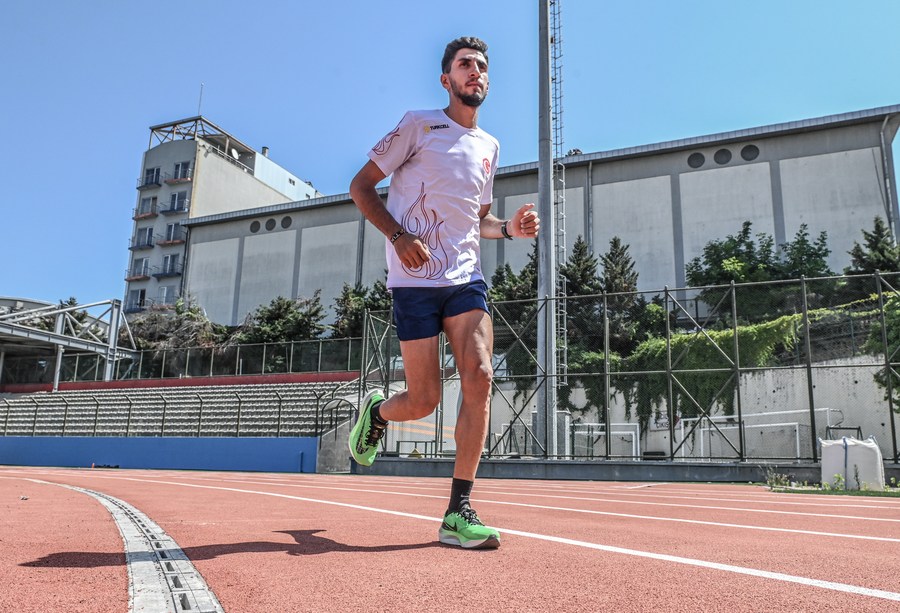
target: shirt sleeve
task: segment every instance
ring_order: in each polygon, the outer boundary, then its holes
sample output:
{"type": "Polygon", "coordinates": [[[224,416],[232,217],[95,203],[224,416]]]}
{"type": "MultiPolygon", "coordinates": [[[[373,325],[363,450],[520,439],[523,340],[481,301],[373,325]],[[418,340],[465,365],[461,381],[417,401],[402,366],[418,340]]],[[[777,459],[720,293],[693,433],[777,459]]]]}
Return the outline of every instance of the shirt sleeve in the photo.
{"type": "Polygon", "coordinates": [[[368,156],[386,176],[390,175],[410,158],[415,152],[418,136],[415,119],[411,112],[407,112],[401,120],[397,127],[386,135],[369,151],[368,156]]]}
{"type": "Polygon", "coordinates": [[[491,205],[493,201],[493,197],[492,193],[494,180],[499,162],[499,143],[495,150],[489,175],[485,185],[480,204],[483,206],[486,205],[491,205]]]}

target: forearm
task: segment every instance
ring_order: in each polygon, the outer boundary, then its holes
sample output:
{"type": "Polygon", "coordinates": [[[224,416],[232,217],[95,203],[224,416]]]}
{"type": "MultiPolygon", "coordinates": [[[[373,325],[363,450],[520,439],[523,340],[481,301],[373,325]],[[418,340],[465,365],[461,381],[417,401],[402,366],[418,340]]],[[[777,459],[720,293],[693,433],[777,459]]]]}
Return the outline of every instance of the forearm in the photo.
{"type": "Polygon", "coordinates": [[[350,194],[352,199],[365,218],[387,237],[389,238],[402,229],[401,225],[389,212],[374,186],[368,182],[360,181],[355,178],[350,187],[350,194]]]}
{"type": "Polygon", "coordinates": [[[353,195],[353,200],[368,221],[372,224],[387,237],[389,238],[402,229],[401,225],[388,211],[385,205],[374,189],[372,189],[370,194],[362,195],[358,198],[353,195]]]}
{"type": "Polygon", "coordinates": [[[480,219],[480,237],[487,239],[501,239],[505,238],[501,228],[505,221],[496,217],[492,213],[488,213],[480,219]]]}

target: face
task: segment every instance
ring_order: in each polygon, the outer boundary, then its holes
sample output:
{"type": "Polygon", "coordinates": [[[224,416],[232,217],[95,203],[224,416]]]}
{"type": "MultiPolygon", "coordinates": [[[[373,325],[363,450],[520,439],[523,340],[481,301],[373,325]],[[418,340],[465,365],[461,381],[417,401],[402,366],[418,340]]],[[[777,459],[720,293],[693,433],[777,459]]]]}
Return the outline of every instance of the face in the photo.
{"type": "Polygon", "coordinates": [[[471,49],[461,49],[456,53],[449,72],[441,75],[441,82],[445,89],[467,106],[474,107],[480,106],[488,93],[489,85],[487,60],[481,52],[471,49]]]}

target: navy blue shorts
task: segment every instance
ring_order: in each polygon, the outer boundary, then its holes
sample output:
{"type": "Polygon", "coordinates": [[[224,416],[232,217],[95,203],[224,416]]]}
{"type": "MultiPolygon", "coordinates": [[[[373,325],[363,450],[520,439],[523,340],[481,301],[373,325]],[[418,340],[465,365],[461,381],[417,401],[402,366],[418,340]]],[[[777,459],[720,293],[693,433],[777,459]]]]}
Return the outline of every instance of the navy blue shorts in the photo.
{"type": "Polygon", "coordinates": [[[441,287],[396,287],[392,289],[394,319],[397,329],[397,336],[402,341],[407,341],[435,337],[443,330],[443,318],[451,317],[474,310],[482,310],[489,313],[487,302],[487,285],[482,279],[464,284],[441,287]]]}

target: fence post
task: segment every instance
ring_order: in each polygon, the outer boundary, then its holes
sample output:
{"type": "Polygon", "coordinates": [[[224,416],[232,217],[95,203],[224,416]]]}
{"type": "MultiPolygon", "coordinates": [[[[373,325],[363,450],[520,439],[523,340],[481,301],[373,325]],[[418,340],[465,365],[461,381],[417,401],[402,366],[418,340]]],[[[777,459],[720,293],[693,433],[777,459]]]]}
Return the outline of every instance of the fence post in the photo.
{"type": "Polygon", "coordinates": [[[276,396],[277,396],[279,401],[277,418],[276,437],[280,437],[282,422],[283,396],[277,391],[275,391],[276,396]]]}
{"type": "Polygon", "coordinates": [[[100,404],[98,399],[92,394],[91,397],[95,403],[95,417],[93,431],[93,436],[96,436],[97,429],[99,416],[99,412],[100,404]]]}
{"type": "Polygon", "coordinates": [[[68,414],[69,410],[69,404],[65,397],[59,397],[62,399],[65,405],[64,414],[64,418],[62,432],[62,436],[65,436],[66,432],[68,414]]]}
{"type": "Polygon", "coordinates": [[[878,296],[881,328],[881,338],[883,346],[885,359],[885,370],[887,394],[888,406],[888,416],[891,427],[893,450],[893,461],[895,464],[900,462],[900,456],[898,456],[897,435],[896,431],[893,401],[893,384],[892,386],[893,373],[891,365],[891,356],[887,333],[887,326],[881,276],[879,271],[876,271],[875,276],[878,296]]]}
{"type": "Polygon", "coordinates": [[[233,392],[238,399],[238,412],[236,426],[236,437],[240,437],[240,429],[242,413],[242,399],[237,392],[233,392]]]}
{"type": "Polygon", "coordinates": [[[31,435],[35,437],[36,431],[36,422],[39,406],[36,400],[32,397],[29,399],[34,403],[35,407],[33,419],[32,431],[31,435]]]}
{"type": "Polygon", "coordinates": [[[810,327],[807,294],[806,276],[801,276],[802,307],[803,311],[802,316],[805,340],[804,344],[806,355],[807,385],[811,426],[812,462],[818,462],[818,456],[814,394],[813,373],[811,349],[810,327]]]}
{"type": "Polygon", "coordinates": [[[741,382],[740,378],[741,372],[740,368],[739,353],[738,325],[737,320],[736,291],[734,280],[732,280],[730,286],[732,309],[732,320],[733,342],[734,357],[735,395],[739,441],[739,461],[745,461],[745,440],[742,413],[742,403],[740,386],[741,382]]]}
{"type": "MultiPolygon", "coordinates": [[[[608,460],[611,455],[611,434],[610,403],[611,379],[609,360],[610,360],[609,325],[609,315],[608,296],[605,290],[603,292],[603,323],[604,345],[604,413],[603,419],[605,435],[605,456],[608,460]]],[[[591,431],[589,437],[591,448],[591,457],[593,457],[593,449],[594,445],[593,432],[591,431]]]]}
{"type": "Polygon", "coordinates": [[[129,404],[128,413],[126,424],[126,437],[130,436],[130,426],[132,418],[133,410],[133,402],[130,396],[129,397],[126,393],[125,397],[129,404]]]}
{"type": "Polygon", "coordinates": [[[167,402],[165,397],[163,394],[159,394],[163,402],[163,408],[161,425],[160,434],[161,437],[164,436],[166,419],[167,415],[167,402]]]}
{"type": "Polygon", "coordinates": [[[674,402],[672,365],[671,352],[671,332],[670,309],[670,292],[668,286],[664,286],[664,309],[666,325],[665,329],[666,333],[666,368],[667,390],[667,408],[669,427],[669,444],[670,448],[669,461],[674,460],[674,452],[675,454],[674,441],[675,434],[674,427],[675,417],[674,402]]]}
{"type": "Polygon", "coordinates": [[[0,398],[0,400],[3,400],[6,405],[6,416],[4,422],[4,431],[3,435],[6,436],[8,429],[8,422],[10,414],[10,410],[11,408],[9,402],[4,398],[0,398]]]}
{"type": "Polygon", "coordinates": [[[197,437],[199,438],[201,435],[202,424],[203,418],[203,399],[200,394],[195,392],[195,396],[196,395],[199,401],[199,413],[198,420],[197,437]]]}

